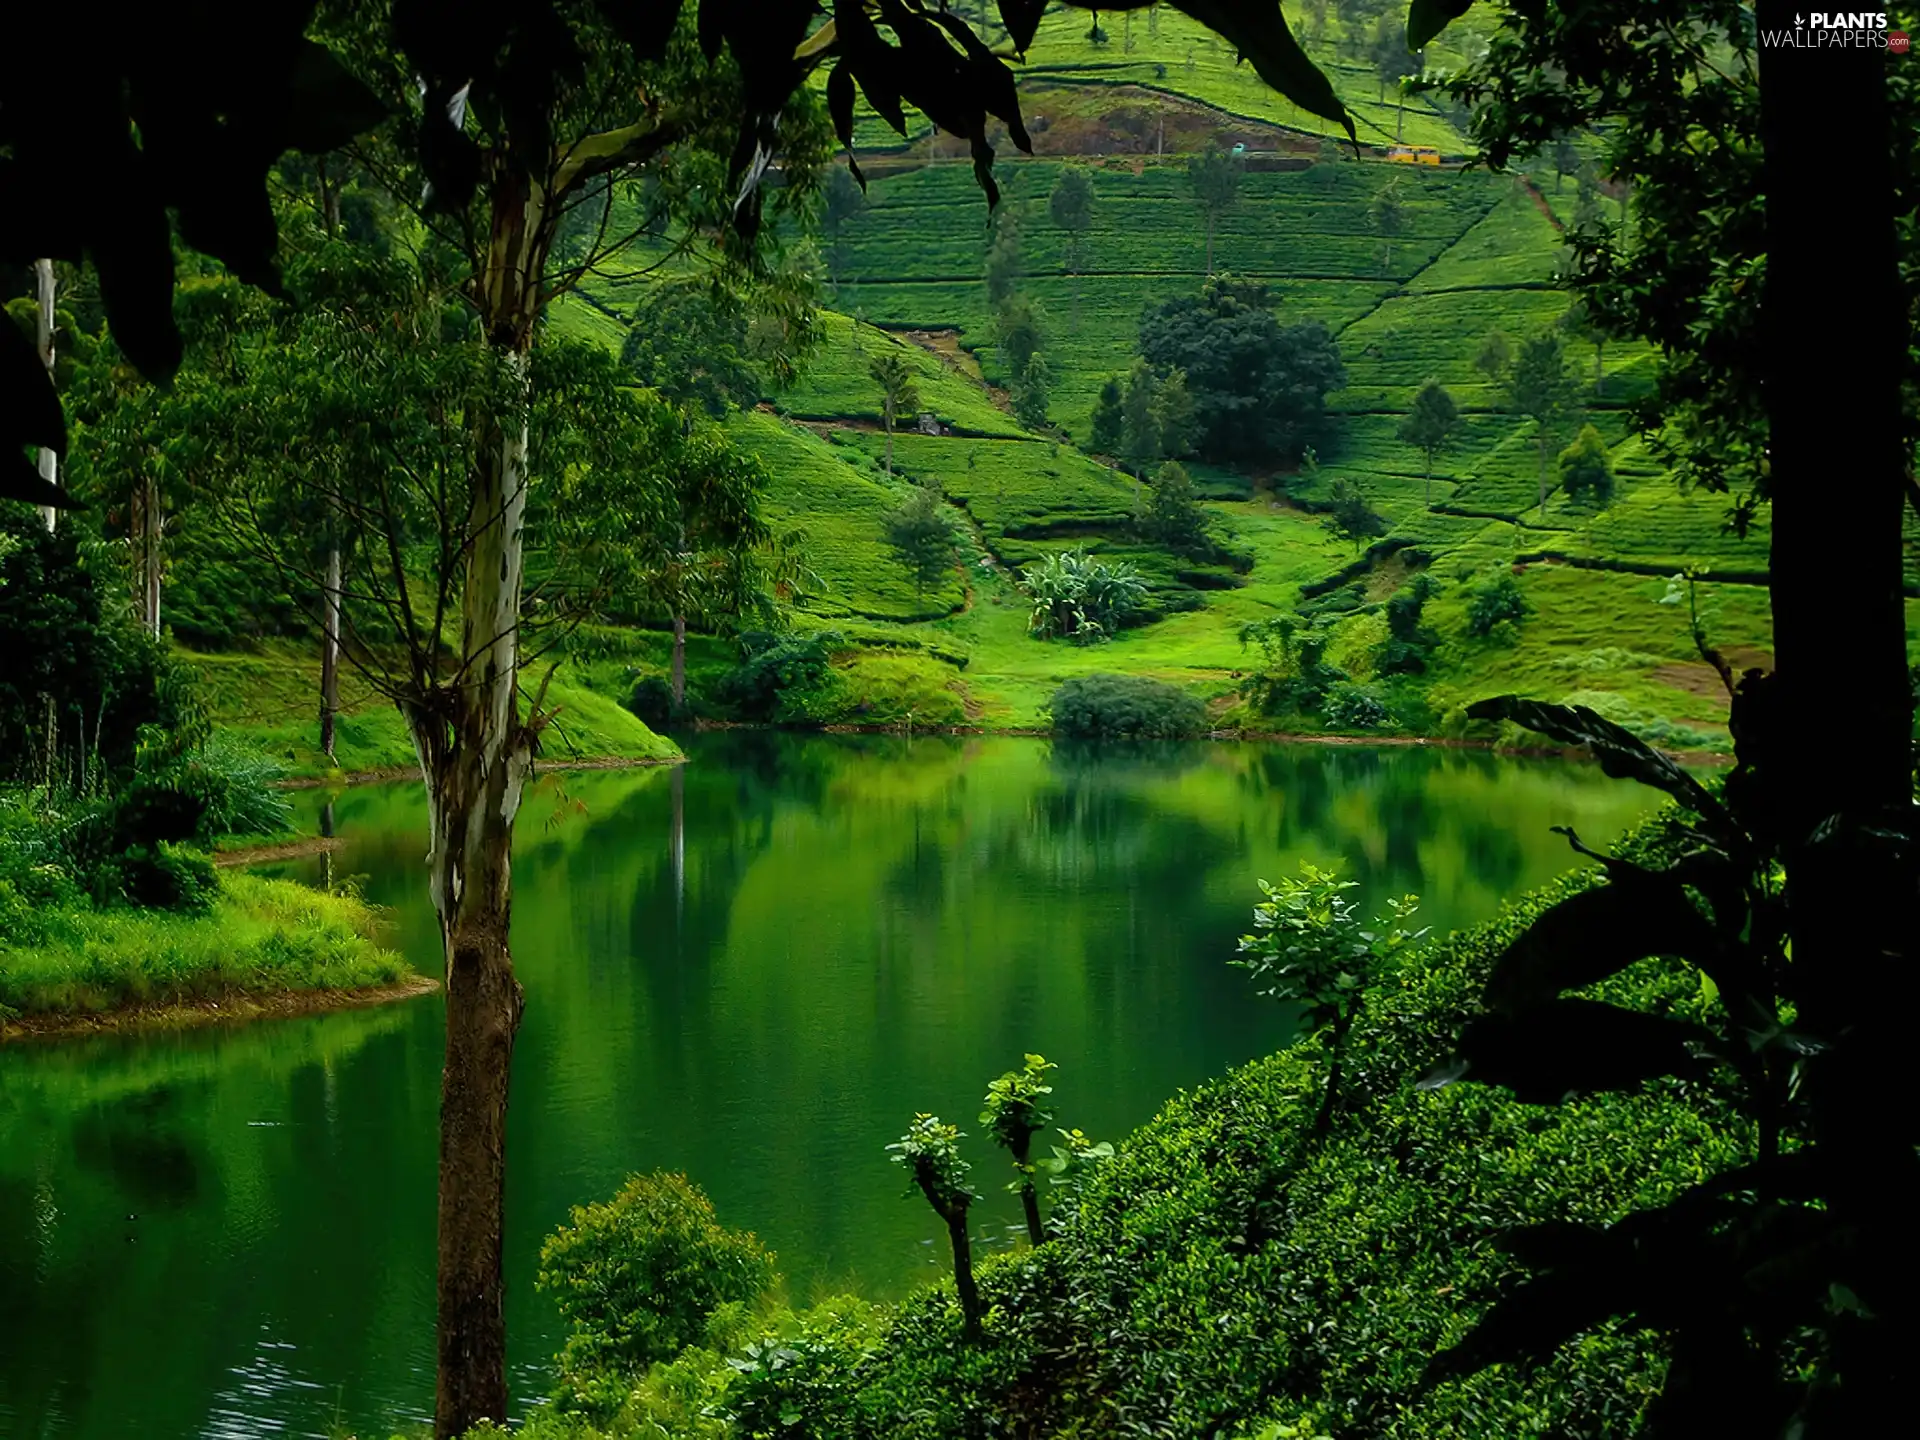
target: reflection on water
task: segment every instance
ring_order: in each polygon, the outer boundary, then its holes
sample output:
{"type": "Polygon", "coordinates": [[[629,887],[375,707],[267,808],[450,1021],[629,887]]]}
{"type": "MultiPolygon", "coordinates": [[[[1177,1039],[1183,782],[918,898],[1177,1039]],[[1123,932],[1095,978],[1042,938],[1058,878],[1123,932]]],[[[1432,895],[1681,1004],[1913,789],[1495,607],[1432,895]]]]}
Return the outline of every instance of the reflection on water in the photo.
{"type": "MultiPolygon", "coordinates": [[[[1173,1092],[1282,1043],[1289,1020],[1226,965],[1262,875],[1336,858],[1370,904],[1412,889],[1436,929],[1470,922],[1567,863],[1552,823],[1604,841],[1643,811],[1643,798],[1583,767],[1417,748],[1180,745],[1121,752],[1011,739],[804,737],[741,731],[697,738],[686,768],[550,776],[529,794],[518,838],[514,943],[529,1002],[517,1051],[509,1145],[508,1307],[517,1396],[537,1395],[559,1337],[551,1307],[531,1289],[539,1243],[574,1203],[607,1194],[633,1169],[683,1168],[711,1193],[727,1222],[757,1229],[779,1253],[796,1300],[842,1286],[895,1295],[937,1265],[933,1216],[906,1200],[881,1148],[922,1108],[971,1124],[986,1080],[1032,1049],[1055,1059],[1061,1122],[1117,1137],[1173,1092]]],[[[181,1035],[0,1050],[0,1435],[79,1437],[383,1433],[431,1405],[433,1221],[440,1008],[434,997],[373,1010],[181,1035]]],[[[328,819],[342,850],[284,872],[356,883],[392,912],[393,938],[423,969],[437,969],[437,930],[424,896],[418,787],[387,785],[339,795],[328,819]]],[[[975,1137],[983,1239],[1004,1244],[1018,1209],[996,1186],[998,1157],[975,1137]]]]}

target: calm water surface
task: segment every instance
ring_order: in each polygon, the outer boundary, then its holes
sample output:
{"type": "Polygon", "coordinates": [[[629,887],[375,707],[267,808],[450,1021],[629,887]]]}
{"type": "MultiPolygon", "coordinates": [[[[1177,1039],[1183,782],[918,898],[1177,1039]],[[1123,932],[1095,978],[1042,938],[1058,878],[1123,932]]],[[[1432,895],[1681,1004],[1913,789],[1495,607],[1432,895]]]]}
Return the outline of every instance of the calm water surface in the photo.
{"type": "MultiPolygon", "coordinates": [[[[516,1055],[509,1146],[508,1309],[517,1398],[537,1397],[561,1337],[555,1313],[533,1286],[539,1244],[574,1204],[607,1195],[633,1170],[684,1169],[713,1196],[726,1223],[756,1229],[776,1250],[796,1301],[839,1287],[890,1297],[936,1269],[938,1221],[907,1198],[882,1149],[919,1109],[973,1123],[985,1081],[1035,1049],[1056,1061],[1060,1121],[1111,1138],[1146,1120],[1165,1097],[1283,1043],[1290,1020],[1226,964],[1263,875],[1338,858],[1369,906],[1411,889],[1436,929],[1471,923],[1568,863],[1555,823],[1602,843],[1644,812],[1642,794],[1578,765],[1426,749],[1196,745],[1132,755],[1018,739],[815,737],[731,733],[696,738],[687,767],[550,776],[528,796],[517,841],[514,946],[529,1001],[516,1055]]],[[[435,1128],[442,1010],[435,996],[379,1009],[170,1037],[101,1040],[0,1049],[0,1437],[378,1435],[431,1407],[435,1128]]],[[[423,970],[438,969],[438,938],[422,885],[423,808],[416,785],[350,790],[332,806],[344,847],[326,863],[392,912],[395,940],[423,970]]],[[[1018,1207],[998,1192],[999,1157],[974,1137],[969,1152],[988,1184],[977,1231],[1002,1244],[1018,1207]]],[[[318,859],[283,872],[320,880],[318,859]]]]}

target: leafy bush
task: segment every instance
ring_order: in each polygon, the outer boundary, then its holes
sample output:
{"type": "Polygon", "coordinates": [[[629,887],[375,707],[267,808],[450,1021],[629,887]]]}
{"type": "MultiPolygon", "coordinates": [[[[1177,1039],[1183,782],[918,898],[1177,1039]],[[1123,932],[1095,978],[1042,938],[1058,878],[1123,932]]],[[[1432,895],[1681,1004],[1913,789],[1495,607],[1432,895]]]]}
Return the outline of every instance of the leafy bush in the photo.
{"type": "Polygon", "coordinates": [[[724,1304],[750,1305],[760,1300],[774,1282],[773,1257],[751,1233],[729,1230],[718,1222],[711,1201],[682,1175],[664,1172],[633,1176],[611,1200],[571,1210],[571,1220],[543,1243],[537,1285],[553,1295],[571,1331],[560,1359],[562,1396],[588,1412],[614,1409],[636,1375],[706,1337],[710,1320],[724,1304]]]}
{"type": "Polygon", "coordinates": [[[265,835],[283,832],[290,823],[292,808],[275,784],[284,774],[284,767],[273,758],[217,731],[185,762],[189,782],[197,787],[204,807],[194,839],[206,843],[223,837],[265,835]]]}
{"type": "Polygon", "coordinates": [[[1504,571],[1470,590],[1467,608],[1467,633],[1477,638],[1491,637],[1502,624],[1518,627],[1530,613],[1531,609],[1515,577],[1504,571]]]}
{"type": "Polygon", "coordinates": [[[1375,663],[1376,672],[1383,675],[1424,673],[1439,639],[1438,634],[1423,624],[1425,603],[1439,588],[1429,575],[1421,574],[1389,599],[1385,608],[1388,638],[1381,648],[1375,663]]]}
{"type": "Polygon", "coordinates": [[[1367,991],[1395,962],[1402,951],[1425,935],[1403,928],[1419,903],[1413,894],[1389,901],[1389,914],[1375,918],[1370,928],[1344,894],[1359,883],[1339,880],[1334,873],[1302,861],[1298,877],[1282,876],[1278,883],[1258,881],[1265,899],[1254,907],[1254,932],[1240,937],[1237,957],[1230,962],[1250,971],[1258,994],[1300,1006],[1307,1025],[1315,1034],[1326,1032],[1330,1061],[1323,1100],[1314,1130],[1321,1134],[1330,1123],[1337,1103],[1346,1039],[1365,1002],[1367,991]]]}
{"type": "Polygon", "coordinates": [[[626,708],[651,728],[661,730],[671,722],[674,707],[671,683],[666,677],[648,674],[637,681],[628,699],[626,708]]]}
{"type": "Polygon", "coordinates": [[[882,652],[861,652],[833,670],[828,686],[815,697],[809,709],[812,717],[822,722],[888,726],[935,727],[964,725],[968,719],[965,699],[958,686],[953,667],[927,656],[882,652]]]}
{"type": "Polygon", "coordinates": [[[1326,694],[1324,702],[1324,716],[1329,724],[1342,729],[1372,729],[1388,723],[1391,717],[1387,705],[1377,690],[1371,686],[1350,682],[1333,684],[1326,694]]]}
{"type": "Polygon", "coordinates": [[[132,763],[142,725],[178,723],[186,697],[160,646],[131,623],[105,548],[84,543],[73,525],[48,533],[35,511],[10,503],[0,509],[0,639],[0,777],[43,782],[48,699],[53,700],[56,781],[75,790],[85,789],[132,763]]]}
{"type": "Polygon", "coordinates": [[[715,688],[715,697],[745,720],[792,722],[811,718],[806,706],[829,682],[832,653],[844,642],[838,632],[824,631],[803,635],[750,631],[741,635],[742,663],[722,676],[715,688]]]}
{"type": "Polygon", "coordinates": [[[1175,739],[1196,736],[1206,729],[1207,714],[1202,700],[1182,688],[1144,676],[1101,674],[1069,679],[1056,690],[1047,707],[1055,733],[1075,739],[1175,739]]]}
{"type": "Polygon", "coordinates": [[[1105,639],[1141,608],[1146,596],[1146,584],[1130,565],[1100,561],[1077,550],[1055,553],[1022,571],[1022,578],[1032,601],[1029,631],[1043,638],[1064,637],[1083,644],[1105,639]]]}

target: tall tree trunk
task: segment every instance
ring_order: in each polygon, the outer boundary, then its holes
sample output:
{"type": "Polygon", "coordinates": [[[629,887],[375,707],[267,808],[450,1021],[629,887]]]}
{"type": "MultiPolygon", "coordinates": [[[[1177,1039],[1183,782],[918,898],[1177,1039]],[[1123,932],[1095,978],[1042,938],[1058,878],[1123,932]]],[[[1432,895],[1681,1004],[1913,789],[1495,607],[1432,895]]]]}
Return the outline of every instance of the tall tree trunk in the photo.
{"type": "MultiPolygon", "coordinates": [[[[1834,1432],[1865,1432],[1874,1406],[1895,1403],[1907,1380],[1920,1262],[1910,1218],[1920,1180],[1913,1143],[1916,1102],[1910,1027],[1920,988],[1913,959],[1913,872],[1862,833],[1884,819],[1911,833],[1911,707],[1903,615],[1901,517],[1904,474],[1900,382],[1908,340],[1903,307],[1885,302],[1901,293],[1885,78],[1885,50],[1762,48],[1759,52],[1769,260],[1761,310],[1772,500],[1771,587],[1775,655],[1774,738],[1763,763],[1780,795],[1795,979],[1802,987],[1801,1025],[1838,1045],[1808,1065],[1807,1092],[1824,1169],[1839,1177],[1827,1203],[1859,1234],[1847,1251],[1858,1258],[1834,1279],[1856,1292],[1871,1322],[1844,1331],[1845,1418],[1835,1416],[1834,1432]],[[1832,282],[1835,237],[1843,237],[1850,288],[1867,302],[1836,305],[1832,282]],[[1822,743],[1837,705],[1846,712],[1845,743],[1822,743]],[[1809,115],[1845,115],[1844,131],[1823,133],[1809,115]],[[1821,397],[1844,397],[1844,424],[1821,397]]],[[[1760,29],[1791,29],[1792,9],[1782,0],[1760,0],[1760,29]]]]}
{"type": "Polygon", "coordinates": [[[164,519],[157,481],[149,473],[142,476],[134,492],[130,530],[134,548],[135,606],[140,624],[147,633],[157,639],[161,633],[161,615],[164,519]]]}
{"type": "Polygon", "coordinates": [[[338,537],[337,532],[329,536],[323,595],[323,620],[320,723],[320,747],[330,761],[335,760],[335,738],[336,718],[339,711],[339,677],[341,622],[342,556],[338,537]]]}
{"type": "Polygon", "coordinates": [[[438,1229],[438,1367],[435,1436],[448,1440],[487,1418],[504,1424],[507,1400],[502,1264],[505,1126],[513,1045],[524,1003],[509,950],[512,829],[531,764],[533,732],[519,720],[517,627],[522,577],[528,438],[516,420],[475,475],[474,532],[463,593],[462,650],[466,674],[435,690],[435,704],[408,713],[427,783],[430,821],[429,888],[441,922],[446,969],[446,1043],[441,1103],[438,1229]]]}
{"type": "MultiPolygon", "coordinates": [[[[55,369],[54,332],[55,328],[56,296],[55,278],[51,259],[42,258],[34,262],[37,310],[36,325],[36,350],[51,379],[55,369]]],[[[58,484],[58,456],[51,446],[39,446],[37,456],[37,469],[40,476],[50,484],[58,484]]],[[[43,522],[49,534],[55,530],[58,512],[53,506],[45,506],[41,511],[43,522]]]]}
{"type": "Polygon", "coordinates": [[[1425,479],[1425,508],[1432,510],[1431,488],[1433,456],[1429,449],[1426,456],[1425,479]]]}
{"type": "MultiPolygon", "coordinates": [[[[1846,1380],[1833,1432],[1868,1432],[1874,1407],[1895,1404],[1907,1386],[1920,1266],[1911,1216],[1920,1180],[1915,1153],[1911,1018],[1920,996],[1912,949],[1912,867],[1861,832],[1885,820],[1910,834],[1910,698],[1901,577],[1901,492],[1905,478],[1899,384],[1908,344],[1901,295],[1885,74],[1885,50],[1765,48],[1760,52],[1767,256],[1761,315],[1772,507],[1772,615],[1774,619],[1774,738],[1763,763],[1779,793],[1801,1025],[1837,1045],[1809,1064],[1806,1093],[1823,1170],[1835,1179],[1825,1201],[1854,1234],[1834,1281],[1852,1288],[1870,1321],[1836,1332],[1835,1372],[1846,1380]],[[1867,303],[1836,303],[1832,281],[1835,236],[1844,236],[1849,284],[1867,303]],[[1845,131],[1822,134],[1808,115],[1846,115],[1845,131]],[[1819,743],[1833,716],[1845,709],[1845,742],[1819,743]],[[1819,396],[1846,396],[1840,425],[1819,396]]],[[[1761,0],[1760,29],[1789,29],[1791,5],[1761,0]]]]}
{"type": "MultiPolygon", "coordinates": [[[[508,1401],[502,1265],[506,1119],[513,1045],[524,1003],[509,954],[512,832],[541,719],[520,720],[518,627],[523,585],[529,442],[523,406],[498,420],[498,433],[472,480],[468,559],[462,595],[461,671],[408,711],[429,794],[429,887],[442,924],[446,969],[446,1044],[442,1086],[438,1223],[438,1366],[435,1414],[436,1440],[451,1440],[486,1419],[505,1424],[508,1401]]],[[[492,160],[489,246],[476,286],[483,331],[526,400],[531,384],[529,355],[538,309],[546,230],[536,187],[503,147],[492,160]]]]}
{"type": "Polygon", "coordinates": [[[676,613],[672,616],[673,638],[670,669],[671,679],[672,712],[676,717],[684,711],[686,684],[685,670],[686,636],[686,622],[683,615],[676,613]]]}

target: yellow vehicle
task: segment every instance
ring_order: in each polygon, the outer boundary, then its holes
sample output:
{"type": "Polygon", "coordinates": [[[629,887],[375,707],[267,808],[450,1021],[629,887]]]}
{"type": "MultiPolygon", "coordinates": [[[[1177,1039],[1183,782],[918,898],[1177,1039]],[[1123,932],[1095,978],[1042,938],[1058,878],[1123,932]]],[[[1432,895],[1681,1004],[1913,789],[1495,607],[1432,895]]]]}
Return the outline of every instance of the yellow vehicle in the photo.
{"type": "Polygon", "coordinates": [[[1438,148],[1398,145],[1388,148],[1387,159],[1392,162],[1438,166],[1442,163],[1438,148]]]}

